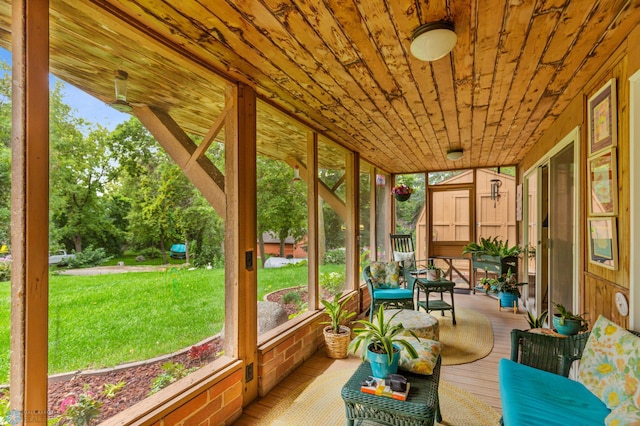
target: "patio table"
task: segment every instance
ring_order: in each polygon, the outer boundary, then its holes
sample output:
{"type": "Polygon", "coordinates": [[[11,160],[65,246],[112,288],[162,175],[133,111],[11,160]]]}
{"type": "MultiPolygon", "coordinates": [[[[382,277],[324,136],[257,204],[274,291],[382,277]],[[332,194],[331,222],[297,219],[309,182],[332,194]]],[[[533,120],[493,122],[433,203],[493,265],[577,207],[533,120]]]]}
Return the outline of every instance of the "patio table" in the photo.
{"type": "Polygon", "coordinates": [[[368,376],[372,374],[369,362],[363,362],[343,387],[341,394],[345,403],[347,423],[348,426],[353,426],[355,420],[367,420],[378,421],[390,425],[434,425],[434,421],[442,422],[439,403],[438,391],[441,360],[439,356],[432,375],[420,375],[401,370],[398,373],[406,377],[410,385],[409,393],[406,401],[396,400],[388,397],[369,394],[361,391],[361,382],[368,376]]]}
{"type": "Polygon", "coordinates": [[[455,282],[443,278],[433,281],[426,280],[426,277],[416,276],[417,296],[417,311],[422,307],[427,313],[439,309],[444,317],[444,311],[449,309],[452,313],[452,319],[453,325],[456,325],[455,313],[454,294],[455,282]],[[429,300],[430,293],[440,293],[440,299],[433,300],[429,300]],[[445,292],[450,293],[451,303],[446,302],[442,297],[445,292]],[[425,292],[426,297],[424,301],[420,301],[420,294],[421,290],[425,292]]]}

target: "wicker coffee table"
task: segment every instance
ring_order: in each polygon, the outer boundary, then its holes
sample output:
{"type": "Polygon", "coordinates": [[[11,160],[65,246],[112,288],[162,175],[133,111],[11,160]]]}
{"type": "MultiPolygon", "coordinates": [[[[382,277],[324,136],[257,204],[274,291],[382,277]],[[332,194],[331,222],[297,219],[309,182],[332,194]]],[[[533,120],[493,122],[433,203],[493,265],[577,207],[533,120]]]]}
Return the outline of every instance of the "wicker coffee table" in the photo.
{"type": "Polygon", "coordinates": [[[442,422],[439,404],[438,389],[441,360],[439,357],[432,376],[419,375],[400,370],[398,373],[406,377],[411,384],[409,394],[406,401],[395,400],[387,397],[372,395],[360,391],[361,383],[371,372],[370,364],[366,362],[362,363],[343,387],[341,394],[346,406],[347,425],[352,426],[356,420],[370,420],[380,422],[389,425],[433,425],[437,416],[438,422],[442,422]]]}

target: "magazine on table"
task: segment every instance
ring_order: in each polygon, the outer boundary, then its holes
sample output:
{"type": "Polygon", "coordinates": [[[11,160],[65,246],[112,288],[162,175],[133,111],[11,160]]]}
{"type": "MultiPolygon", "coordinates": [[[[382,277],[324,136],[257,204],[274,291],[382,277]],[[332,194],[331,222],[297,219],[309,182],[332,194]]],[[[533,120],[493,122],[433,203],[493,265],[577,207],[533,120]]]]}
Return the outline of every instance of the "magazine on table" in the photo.
{"type": "MultiPolygon", "coordinates": [[[[405,383],[406,386],[404,391],[400,390],[393,390],[388,380],[368,376],[361,384],[361,391],[365,393],[381,396],[403,401],[407,399],[410,389],[410,383],[405,383]]],[[[395,389],[398,389],[397,385],[395,389]]]]}

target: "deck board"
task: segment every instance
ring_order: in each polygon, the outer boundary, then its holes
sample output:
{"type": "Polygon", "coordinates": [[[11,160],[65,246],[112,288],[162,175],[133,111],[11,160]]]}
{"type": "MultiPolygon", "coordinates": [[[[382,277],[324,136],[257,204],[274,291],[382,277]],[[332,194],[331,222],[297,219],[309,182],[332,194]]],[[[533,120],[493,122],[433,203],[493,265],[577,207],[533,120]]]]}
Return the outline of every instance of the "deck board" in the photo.
{"type": "MultiPolygon", "coordinates": [[[[510,358],[510,332],[513,328],[526,329],[528,325],[524,316],[525,312],[522,306],[517,314],[503,309],[500,313],[496,300],[483,294],[455,294],[455,301],[456,307],[474,309],[484,314],[490,319],[494,332],[494,346],[492,352],[486,357],[473,363],[451,366],[443,366],[440,378],[471,393],[501,413],[498,379],[498,361],[502,358],[510,358]]],[[[355,365],[360,359],[352,355],[346,360],[333,360],[326,357],[322,349],[315,354],[292,373],[267,395],[246,407],[242,416],[235,424],[239,426],[259,425],[261,420],[271,408],[275,406],[284,396],[304,382],[320,375],[324,372],[342,368],[349,364],[355,365]]]]}

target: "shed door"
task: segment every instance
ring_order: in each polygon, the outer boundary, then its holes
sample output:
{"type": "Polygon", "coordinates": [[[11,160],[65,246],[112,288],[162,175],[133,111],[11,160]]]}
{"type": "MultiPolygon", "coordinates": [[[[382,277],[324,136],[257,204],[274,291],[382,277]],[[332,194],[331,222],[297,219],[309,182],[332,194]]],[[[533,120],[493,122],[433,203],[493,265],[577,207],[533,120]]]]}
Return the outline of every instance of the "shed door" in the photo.
{"type": "Polygon", "coordinates": [[[475,238],[472,220],[473,216],[473,187],[459,187],[447,189],[434,187],[429,189],[430,203],[430,226],[429,257],[439,256],[456,257],[461,256],[463,247],[475,238]]]}

